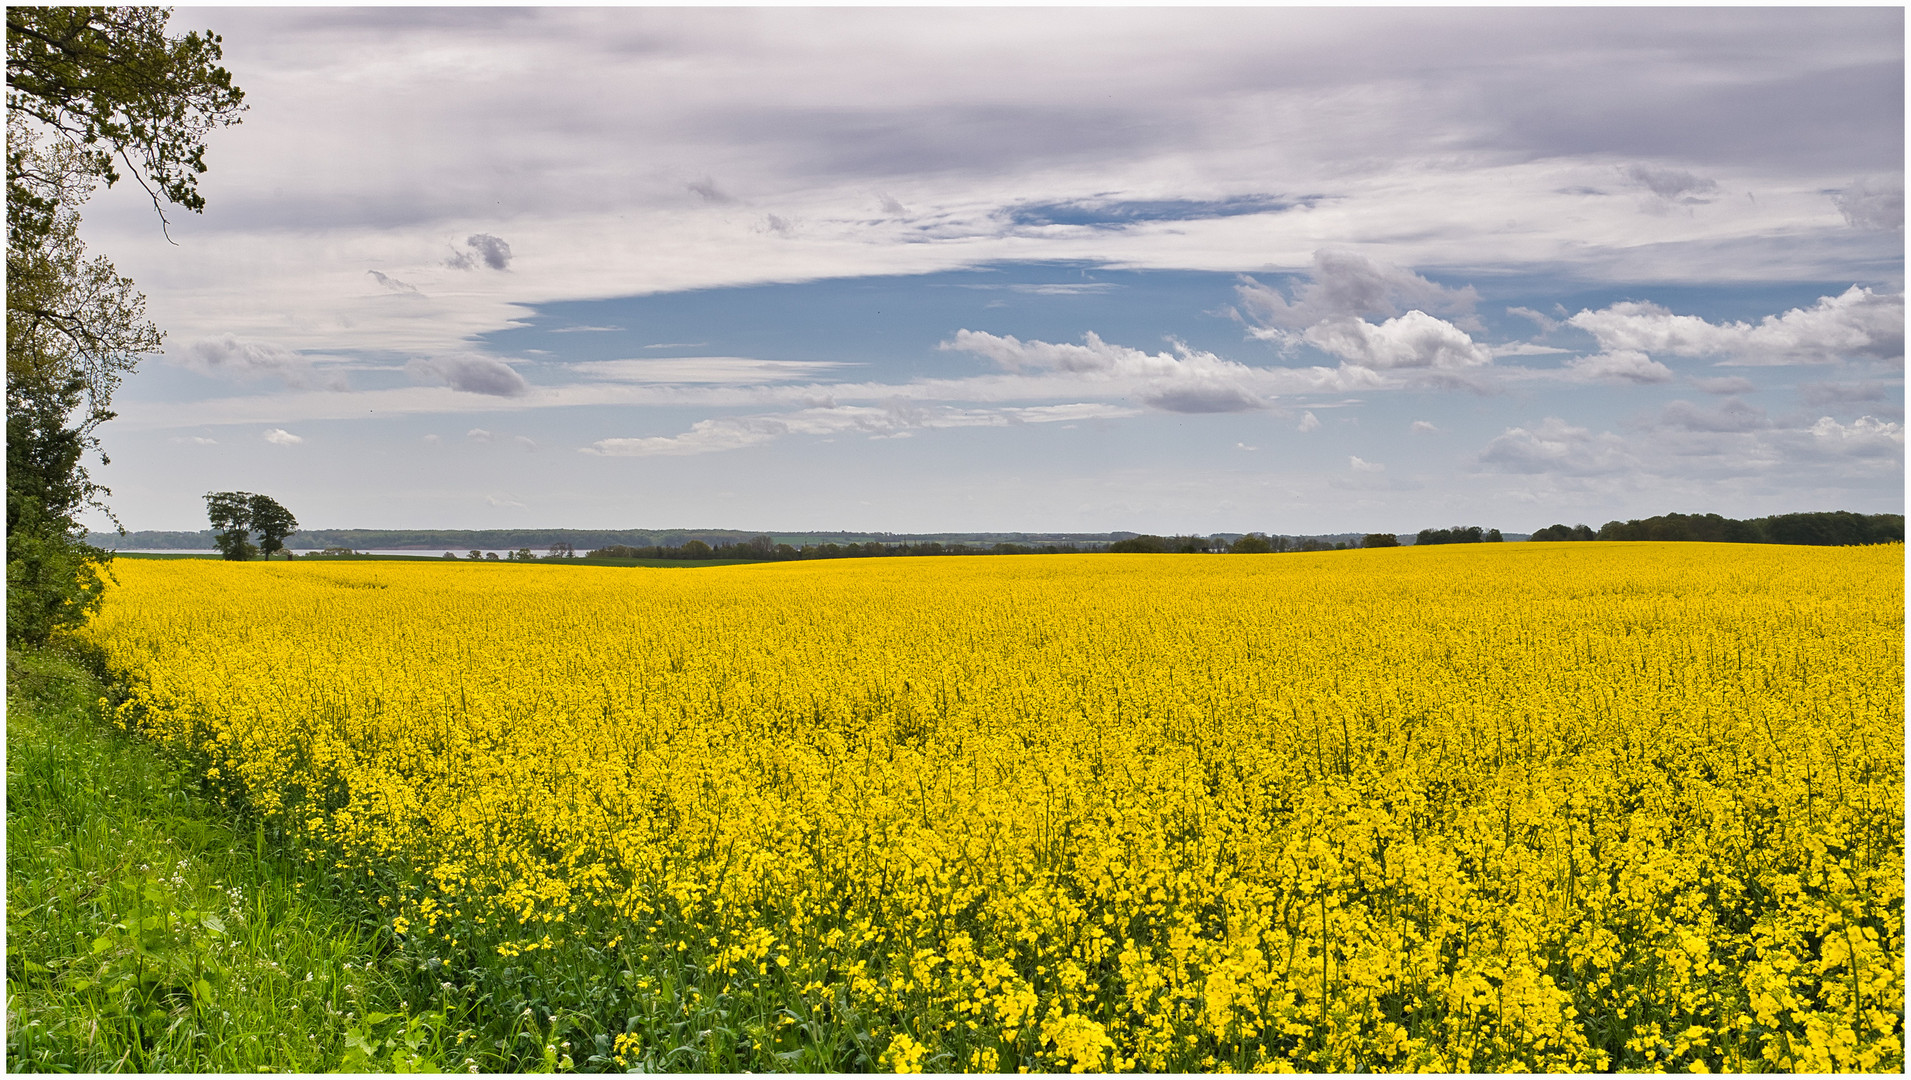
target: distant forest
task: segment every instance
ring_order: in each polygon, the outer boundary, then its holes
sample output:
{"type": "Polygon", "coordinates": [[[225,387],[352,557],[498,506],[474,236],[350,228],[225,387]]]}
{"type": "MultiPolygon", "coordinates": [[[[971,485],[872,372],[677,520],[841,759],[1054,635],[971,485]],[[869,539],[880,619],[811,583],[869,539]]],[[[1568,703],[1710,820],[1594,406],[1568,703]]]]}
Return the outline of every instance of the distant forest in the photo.
{"type": "Polygon", "coordinates": [[[1864,515],[1840,511],[1785,514],[1744,520],[1726,518],[1716,514],[1696,515],[1672,514],[1605,524],[1596,533],[1585,524],[1569,527],[1559,523],[1533,533],[1534,541],[1600,540],[1605,541],[1671,541],[1781,544],[1819,546],[1854,546],[1904,541],[1904,516],[1895,514],[1864,515]]]}

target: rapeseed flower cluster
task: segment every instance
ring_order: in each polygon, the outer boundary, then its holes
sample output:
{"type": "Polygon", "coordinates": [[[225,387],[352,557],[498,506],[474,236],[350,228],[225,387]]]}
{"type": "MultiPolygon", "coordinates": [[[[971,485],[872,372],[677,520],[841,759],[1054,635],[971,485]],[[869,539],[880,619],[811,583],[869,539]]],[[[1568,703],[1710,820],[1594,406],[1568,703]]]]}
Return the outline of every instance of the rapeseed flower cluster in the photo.
{"type": "Polygon", "coordinates": [[[126,562],[90,633],[134,688],[121,721],[198,756],[214,783],[385,894],[389,927],[401,937],[524,965],[580,948],[696,954],[724,976],[874,1020],[882,1067],[908,1070],[1891,1070],[1903,1067],[1903,549],[1575,543],[1248,556],[1098,556],[773,564],[692,570],[380,563],[126,562]]]}

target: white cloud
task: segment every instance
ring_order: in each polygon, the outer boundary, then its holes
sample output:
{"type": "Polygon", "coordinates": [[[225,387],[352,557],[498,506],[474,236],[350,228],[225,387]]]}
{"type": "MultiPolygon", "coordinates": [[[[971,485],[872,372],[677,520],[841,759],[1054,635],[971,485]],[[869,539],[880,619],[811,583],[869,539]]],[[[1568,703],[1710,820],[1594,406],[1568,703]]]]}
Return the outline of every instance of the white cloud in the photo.
{"type": "Polygon", "coordinates": [[[1616,474],[1633,470],[1638,466],[1624,440],[1608,431],[1595,435],[1588,429],[1574,426],[1557,417],[1548,417],[1535,426],[1510,428],[1489,442],[1479,457],[1482,464],[1501,471],[1530,474],[1553,473],[1587,476],[1616,474]]]}
{"type": "Polygon", "coordinates": [[[195,436],[172,437],[167,441],[177,444],[183,445],[206,446],[217,445],[217,441],[210,438],[195,436]]]}
{"type": "Polygon", "coordinates": [[[1902,177],[1871,177],[1858,180],[1834,196],[1834,202],[1848,223],[1855,228],[1877,231],[1902,231],[1904,227],[1904,189],[1902,177]]]}
{"type": "Polygon", "coordinates": [[[1385,464],[1367,461],[1358,456],[1350,456],[1350,466],[1353,471],[1360,473],[1377,473],[1385,471],[1385,464]]]}
{"type": "Polygon", "coordinates": [[[1351,364],[1381,371],[1406,369],[1454,372],[1491,365],[1492,353],[1455,325],[1416,309],[1377,325],[1349,317],[1326,320],[1309,327],[1302,336],[1310,344],[1351,364]]]}
{"type": "Polygon", "coordinates": [[[1441,432],[1440,428],[1430,422],[1422,420],[1415,420],[1410,424],[1409,431],[1415,434],[1436,434],[1441,432]]]}
{"type": "Polygon", "coordinates": [[[1575,381],[1616,383],[1649,384],[1670,382],[1675,376],[1668,367],[1651,359],[1643,352],[1622,349],[1604,353],[1574,358],[1563,369],[1569,378],[1575,381]]]}
{"type": "Polygon", "coordinates": [[[490,442],[493,438],[493,433],[486,429],[473,427],[466,432],[466,439],[479,442],[490,442]]]}
{"type": "Polygon", "coordinates": [[[1766,317],[1759,323],[1712,323],[1696,316],[1676,315],[1654,303],[1625,301],[1597,311],[1583,310],[1566,321],[1592,334],[1605,352],[1631,351],[1689,357],[1718,356],[1722,364],[1743,366],[1829,363],[1852,358],[1903,360],[1905,307],[1902,294],[1878,294],[1856,284],[1838,297],[1823,297],[1813,306],[1766,317]]]}
{"type": "Polygon", "coordinates": [[[1292,300],[1256,279],[1245,277],[1236,287],[1236,295],[1249,314],[1251,334],[1266,340],[1287,341],[1291,331],[1305,329],[1325,320],[1367,316],[1394,316],[1412,308],[1456,314],[1460,323],[1479,328],[1471,314],[1478,295],[1471,286],[1451,290],[1408,270],[1354,252],[1321,250],[1314,252],[1310,281],[1292,288],[1292,300]]]}
{"type": "Polygon", "coordinates": [[[538,443],[534,440],[527,436],[520,435],[513,437],[512,441],[514,445],[528,452],[535,452],[538,448],[538,443]]]}
{"type": "Polygon", "coordinates": [[[1312,411],[1306,411],[1302,418],[1297,426],[1297,430],[1304,433],[1309,433],[1317,430],[1323,425],[1312,411]]]}
{"type": "Polygon", "coordinates": [[[279,428],[273,428],[263,434],[264,440],[275,445],[286,446],[298,445],[304,441],[302,437],[279,428]]]}
{"type": "Polygon", "coordinates": [[[1176,343],[1174,353],[1152,353],[1108,343],[1092,332],[1086,333],[1082,344],[1059,344],[962,329],[941,348],[974,354],[992,360],[1010,372],[1055,371],[1093,380],[1121,380],[1132,384],[1131,394],[1146,405],[1166,411],[1185,413],[1232,412],[1266,408],[1271,400],[1258,385],[1264,381],[1260,370],[1176,343]]]}
{"type": "Polygon", "coordinates": [[[1545,314],[1530,308],[1518,306],[1505,308],[1508,314],[1519,316],[1533,321],[1542,333],[1549,332],[1560,324],[1557,320],[1545,314]]]}
{"type": "Polygon", "coordinates": [[[1055,423],[1139,415],[1137,410],[1092,403],[1083,403],[988,410],[924,407],[905,401],[893,401],[884,406],[827,406],[780,414],[715,418],[698,421],[680,435],[602,439],[581,450],[599,456],[683,456],[733,450],[766,443],[790,435],[830,436],[840,434],[860,434],[875,438],[905,437],[917,430],[968,427],[1001,427],[1021,423],[1055,423]]]}
{"type": "Polygon", "coordinates": [[[448,355],[412,360],[406,365],[407,371],[420,381],[438,382],[462,392],[501,397],[521,397],[530,391],[529,383],[508,364],[495,358],[475,355],[448,355]]]}
{"type": "Polygon", "coordinates": [[[1123,418],[1140,415],[1140,410],[1097,403],[1070,403],[1002,409],[1002,413],[1013,422],[1034,423],[1069,422],[1084,420],[1123,418]]]}
{"type": "Polygon", "coordinates": [[[629,359],[582,362],[568,365],[569,369],[588,379],[631,383],[676,384],[754,384],[820,377],[853,365],[835,361],[778,361],[741,357],[687,357],[683,358],[629,359]]]}
{"type": "Polygon", "coordinates": [[[1493,357],[1543,355],[1553,355],[1567,353],[1572,351],[1564,348],[1543,345],[1531,342],[1519,342],[1492,346],[1490,350],[1493,357]]]}
{"type": "Polygon", "coordinates": [[[1903,454],[1905,442],[1904,431],[1901,425],[1871,416],[1862,416],[1847,426],[1829,417],[1821,417],[1810,429],[1810,434],[1819,448],[1826,452],[1857,457],[1878,457],[1903,454]]]}

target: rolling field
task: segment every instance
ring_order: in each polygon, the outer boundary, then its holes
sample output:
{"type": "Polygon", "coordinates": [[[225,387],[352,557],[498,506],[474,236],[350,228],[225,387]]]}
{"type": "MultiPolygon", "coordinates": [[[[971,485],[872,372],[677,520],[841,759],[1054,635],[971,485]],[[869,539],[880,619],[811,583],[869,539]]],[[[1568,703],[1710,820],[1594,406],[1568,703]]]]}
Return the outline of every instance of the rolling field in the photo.
{"type": "Polygon", "coordinates": [[[978,1070],[1895,1070],[1903,1068],[1904,549],[1577,543],[1479,545],[1263,556],[1116,555],[868,560],[665,570],[491,564],[127,561],[89,633],[132,689],[118,720],[186,752],[233,804],[361,888],[415,1012],[433,1011],[452,1056],[488,1067],[978,1070]]]}

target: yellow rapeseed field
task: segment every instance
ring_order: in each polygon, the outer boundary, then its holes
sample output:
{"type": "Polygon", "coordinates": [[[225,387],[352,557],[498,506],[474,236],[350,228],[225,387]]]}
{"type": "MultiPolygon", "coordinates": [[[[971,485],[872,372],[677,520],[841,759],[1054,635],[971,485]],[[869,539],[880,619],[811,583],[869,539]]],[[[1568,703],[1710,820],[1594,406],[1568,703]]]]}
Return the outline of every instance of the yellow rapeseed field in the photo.
{"type": "Polygon", "coordinates": [[[122,721],[200,756],[213,780],[348,872],[376,875],[385,923],[408,947],[524,965],[568,954],[694,950],[736,986],[767,986],[865,1018],[894,1070],[1895,1070],[1903,1066],[1904,550],[1578,542],[1250,556],[1118,555],[863,560],[661,570],[494,564],[126,562],[90,633],[135,688],[122,721]]]}

